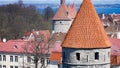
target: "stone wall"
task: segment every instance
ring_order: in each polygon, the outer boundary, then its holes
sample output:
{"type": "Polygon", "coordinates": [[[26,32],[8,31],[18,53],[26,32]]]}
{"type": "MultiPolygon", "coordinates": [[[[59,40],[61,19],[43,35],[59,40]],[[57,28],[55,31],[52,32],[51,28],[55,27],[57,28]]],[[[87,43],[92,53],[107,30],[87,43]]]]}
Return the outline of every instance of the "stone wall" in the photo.
{"type": "Polygon", "coordinates": [[[71,21],[54,21],[54,31],[57,32],[67,33],[72,23],[72,19],[71,21]]]}
{"type": "Polygon", "coordinates": [[[102,49],[77,49],[67,48],[63,48],[63,54],[62,52],[63,57],[61,58],[63,58],[62,63],[63,61],[63,68],[110,68],[110,48],[102,49]],[[99,54],[99,59],[95,59],[95,53],[98,52],[99,54]],[[77,58],[76,53],[80,53],[80,60],[76,60],[78,59],[76,58],[76,56],[77,58]]]}

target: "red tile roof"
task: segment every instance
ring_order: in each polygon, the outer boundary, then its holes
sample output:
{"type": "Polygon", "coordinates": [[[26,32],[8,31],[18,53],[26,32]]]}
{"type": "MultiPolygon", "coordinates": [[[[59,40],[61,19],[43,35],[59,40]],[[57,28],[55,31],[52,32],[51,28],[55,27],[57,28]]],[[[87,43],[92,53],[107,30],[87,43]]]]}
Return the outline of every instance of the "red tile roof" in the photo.
{"type": "Polygon", "coordinates": [[[48,42],[50,37],[50,33],[49,30],[42,30],[38,31],[32,31],[33,35],[36,37],[37,37],[41,35],[43,35],[46,42],[48,42]]]}
{"type": "Polygon", "coordinates": [[[27,42],[23,40],[10,40],[5,43],[0,44],[0,52],[5,53],[3,52],[8,53],[23,53],[23,47],[27,42]]]}
{"type": "Polygon", "coordinates": [[[49,54],[48,50],[49,52],[49,47],[47,43],[45,42],[41,42],[40,45],[37,45],[38,44],[34,41],[30,41],[20,40],[10,40],[4,43],[0,44],[0,52],[3,53],[18,53],[16,54],[21,53],[25,53],[23,52],[28,53],[35,53],[36,50],[34,49],[35,47],[36,46],[40,47],[41,50],[36,51],[41,54],[49,54]]]}
{"type": "Polygon", "coordinates": [[[49,60],[61,62],[62,53],[60,52],[52,52],[51,56],[50,56],[49,60]]]}
{"type": "Polygon", "coordinates": [[[72,15],[71,14],[72,18],[76,18],[75,17],[77,13],[76,9],[76,5],[73,3],[71,11],[72,15]]]}
{"type": "Polygon", "coordinates": [[[111,44],[112,42],[111,51],[111,65],[120,65],[120,39],[110,38],[111,44]]]}
{"type": "Polygon", "coordinates": [[[111,55],[120,55],[120,39],[110,38],[111,44],[112,42],[111,51],[111,55]]]}
{"type": "Polygon", "coordinates": [[[51,46],[52,50],[50,51],[57,52],[62,52],[62,47],[61,46],[62,42],[61,41],[57,41],[51,46]]]}
{"type": "Polygon", "coordinates": [[[54,14],[53,20],[71,20],[71,16],[69,15],[68,10],[66,6],[64,1],[63,1],[55,15],[54,14]]]}
{"type": "Polygon", "coordinates": [[[111,44],[108,38],[101,22],[92,3],[91,0],[83,0],[83,2],[79,10],[77,15],[76,16],[76,17],[71,26],[68,32],[62,45],[62,47],[73,48],[106,48],[111,46],[111,44]]]}

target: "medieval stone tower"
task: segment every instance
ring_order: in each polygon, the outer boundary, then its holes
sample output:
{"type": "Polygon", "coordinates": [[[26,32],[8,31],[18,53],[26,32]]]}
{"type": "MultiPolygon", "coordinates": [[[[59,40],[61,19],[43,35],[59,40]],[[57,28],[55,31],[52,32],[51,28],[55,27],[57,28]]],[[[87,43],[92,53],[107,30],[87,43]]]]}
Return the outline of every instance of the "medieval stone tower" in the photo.
{"type": "Polygon", "coordinates": [[[110,68],[110,47],[111,45],[109,40],[105,32],[101,22],[96,12],[91,0],[83,0],[83,2],[74,21],[73,22],[68,32],[62,45],[63,50],[62,51],[62,60],[63,68],[110,68]]]}
{"type": "Polygon", "coordinates": [[[53,19],[52,27],[55,32],[57,33],[61,32],[62,33],[67,33],[67,32],[71,25],[73,20],[73,18],[75,18],[76,13],[75,15],[76,12],[76,8],[74,4],[73,5],[73,11],[72,9],[69,11],[65,3],[65,0],[61,0],[61,4],[58,10],[54,16],[53,19]]]}

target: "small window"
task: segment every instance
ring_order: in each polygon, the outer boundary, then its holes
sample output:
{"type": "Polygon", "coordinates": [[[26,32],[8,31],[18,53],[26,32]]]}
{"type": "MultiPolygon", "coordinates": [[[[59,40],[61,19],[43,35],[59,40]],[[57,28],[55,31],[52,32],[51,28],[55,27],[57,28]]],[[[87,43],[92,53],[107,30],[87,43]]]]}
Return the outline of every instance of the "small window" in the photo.
{"type": "Polygon", "coordinates": [[[87,63],[88,61],[88,54],[87,56],[87,63]]]}
{"type": "Polygon", "coordinates": [[[108,52],[108,57],[110,57],[110,52],[108,52]]]}
{"type": "Polygon", "coordinates": [[[15,62],[18,62],[18,56],[15,56],[15,62]]]}
{"type": "Polygon", "coordinates": [[[6,57],[7,56],[3,55],[3,61],[6,61],[6,57]]]}
{"type": "Polygon", "coordinates": [[[31,62],[31,59],[28,55],[27,60],[27,62],[31,62]]]}
{"type": "Polygon", "coordinates": [[[3,68],[6,68],[5,64],[4,66],[3,64],[3,68]]]}
{"type": "Polygon", "coordinates": [[[59,23],[62,24],[62,22],[59,23]]]}
{"type": "Polygon", "coordinates": [[[67,12],[67,16],[68,14],[70,12],[67,12]]]}
{"type": "Polygon", "coordinates": [[[2,68],[2,65],[0,65],[0,68],[2,68]]]}
{"type": "Polygon", "coordinates": [[[80,60],[80,53],[76,53],[76,59],[79,60],[80,60]]]}
{"type": "Polygon", "coordinates": [[[105,60],[105,54],[104,56],[104,62],[105,60]]]}
{"type": "Polygon", "coordinates": [[[13,56],[10,56],[10,62],[13,62],[13,56]]]}
{"type": "Polygon", "coordinates": [[[95,55],[95,60],[99,60],[99,52],[96,52],[95,55]]]}
{"type": "Polygon", "coordinates": [[[0,54],[0,61],[2,61],[2,56],[0,54]]]}
{"type": "Polygon", "coordinates": [[[13,66],[10,66],[10,68],[13,68],[13,66]]]}
{"type": "Polygon", "coordinates": [[[15,68],[18,68],[18,66],[15,66],[15,68]]]}

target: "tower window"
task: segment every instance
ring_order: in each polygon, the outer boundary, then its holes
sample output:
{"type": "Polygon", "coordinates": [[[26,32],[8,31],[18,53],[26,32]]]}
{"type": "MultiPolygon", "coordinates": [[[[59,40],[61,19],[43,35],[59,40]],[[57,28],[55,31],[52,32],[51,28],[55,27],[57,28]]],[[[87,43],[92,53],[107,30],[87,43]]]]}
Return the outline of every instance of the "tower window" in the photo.
{"type": "Polygon", "coordinates": [[[76,59],[79,60],[80,60],[80,53],[76,53],[76,59]]]}
{"type": "Polygon", "coordinates": [[[59,23],[62,24],[62,22],[59,23]]]}
{"type": "Polygon", "coordinates": [[[88,61],[88,54],[87,56],[87,63],[88,61]]]}
{"type": "Polygon", "coordinates": [[[99,52],[96,52],[95,55],[95,60],[99,60],[99,52]]]}
{"type": "Polygon", "coordinates": [[[108,57],[110,57],[110,52],[108,52],[108,57]]]}
{"type": "Polygon", "coordinates": [[[67,16],[68,14],[70,12],[67,12],[67,16]]]}

